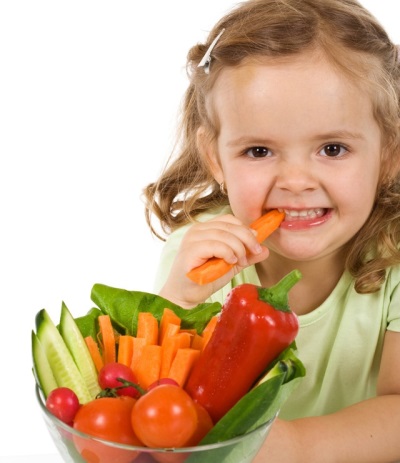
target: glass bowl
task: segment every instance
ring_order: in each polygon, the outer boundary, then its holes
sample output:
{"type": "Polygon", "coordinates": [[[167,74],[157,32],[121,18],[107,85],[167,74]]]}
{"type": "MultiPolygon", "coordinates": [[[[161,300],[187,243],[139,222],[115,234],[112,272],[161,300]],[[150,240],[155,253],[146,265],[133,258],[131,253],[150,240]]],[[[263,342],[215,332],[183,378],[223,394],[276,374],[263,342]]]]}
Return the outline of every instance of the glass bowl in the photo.
{"type": "Polygon", "coordinates": [[[46,409],[45,402],[40,390],[36,384],[36,395],[47,427],[54,443],[65,463],[192,463],[251,463],[268,435],[274,419],[271,420],[252,431],[236,438],[214,444],[174,449],[158,449],[143,447],[137,447],[115,443],[90,436],[75,430],[59,420],[46,409]],[[76,448],[74,441],[79,441],[80,451],[76,448]]]}

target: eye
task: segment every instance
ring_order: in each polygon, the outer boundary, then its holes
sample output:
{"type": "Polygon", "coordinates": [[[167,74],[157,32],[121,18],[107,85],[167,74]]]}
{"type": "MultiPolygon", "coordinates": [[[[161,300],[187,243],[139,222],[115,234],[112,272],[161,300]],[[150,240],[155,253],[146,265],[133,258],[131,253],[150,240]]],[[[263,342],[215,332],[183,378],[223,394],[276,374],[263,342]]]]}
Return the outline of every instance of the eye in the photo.
{"type": "Polygon", "coordinates": [[[269,156],[271,156],[271,152],[268,148],[261,146],[257,146],[249,149],[245,151],[246,155],[252,158],[263,158],[269,156]]]}
{"type": "Polygon", "coordinates": [[[348,151],[346,147],[340,144],[336,143],[326,144],[321,150],[320,153],[323,156],[332,157],[332,158],[336,157],[340,157],[346,154],[348,151]]]}

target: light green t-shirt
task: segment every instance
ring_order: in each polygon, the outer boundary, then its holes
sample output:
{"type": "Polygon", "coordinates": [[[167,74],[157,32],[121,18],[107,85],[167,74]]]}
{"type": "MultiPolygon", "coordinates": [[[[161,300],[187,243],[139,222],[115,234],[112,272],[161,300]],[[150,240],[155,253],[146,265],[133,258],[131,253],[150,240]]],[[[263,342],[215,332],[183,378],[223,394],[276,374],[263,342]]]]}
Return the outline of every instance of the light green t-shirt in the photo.
{"type": "MultiPolygon", "coordinates": [[[[281,418],[289,419],[327,414],[376,395],[376,388],[385,330],[400,331],[400,265],[388,270],[386,282],[377,293],[360,295],[354,289],[354,281],[350,274],[345,272],[330,295],[320,307],[308,314],[299,316],[300,328],[296,341],[299,356],[306,368],[306,376],[284,405],[280,413],[281,418]]],[[[162,287],[173,261],[183,235],[188,227],[183,227],[170,235],[163,250],[156,282],[156,292],[162,287]]],[[[212,296],[209,300],[223,302],[231,289],[235,286],[244,283],[260,284],[255,267],[251,266],[245,269],[227,285],[212,296]]],[[[204,215],[202,219],[207,220],[215,215],[204,215]]]]}

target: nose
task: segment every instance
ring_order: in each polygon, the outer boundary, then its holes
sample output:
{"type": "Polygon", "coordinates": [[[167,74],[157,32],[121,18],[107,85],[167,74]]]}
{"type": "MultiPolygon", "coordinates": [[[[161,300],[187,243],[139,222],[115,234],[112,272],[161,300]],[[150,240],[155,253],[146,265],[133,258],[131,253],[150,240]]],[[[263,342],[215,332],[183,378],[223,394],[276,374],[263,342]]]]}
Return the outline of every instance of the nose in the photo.
{"type": "Polygon", "coordinates": [[[282,160],[279,164],[276,180],[276,187],[295,194],[299,194],[308,191],[312,191],[318,188],[318,182],[316,174],[311,162],[307,162],[303,157],[301,161],[297,160],[296,161],[290,160],[282,160]]]}

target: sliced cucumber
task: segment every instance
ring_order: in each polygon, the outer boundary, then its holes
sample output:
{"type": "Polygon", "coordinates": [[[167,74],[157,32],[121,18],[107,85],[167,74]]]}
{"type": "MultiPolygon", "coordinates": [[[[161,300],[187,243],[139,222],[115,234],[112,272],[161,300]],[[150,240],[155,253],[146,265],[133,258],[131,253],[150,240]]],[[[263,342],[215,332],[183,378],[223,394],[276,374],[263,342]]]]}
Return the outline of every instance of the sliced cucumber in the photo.
{"type": "Polygon", "coordinates": [[[32,347],[33,367],[33,371],[36,381],[42,390],[46,398],[52,390],[58,386],[44,350],[36,334],[32,330],[32,347]]]}
{"type": "Polygon", "coordinates": [[[90,401],[92,397],[80,372],[60,333],[45,309],[43,309],[36,315],[36,328],[37,336],[46,354],[47,359],[57,383],[58,387],[68,387],[74,391],[77,395],[80,403],[84,404],[90,401]]]}
{"type": "Polygon", "coordinates": [[[75,321],[65,303],[63,301],[62,305],[59,329],[60,333],[76,364],[91,395],[93,400],[101,390],[98,381],[98,376],[97,371],[84,339],[75,321]]]}

